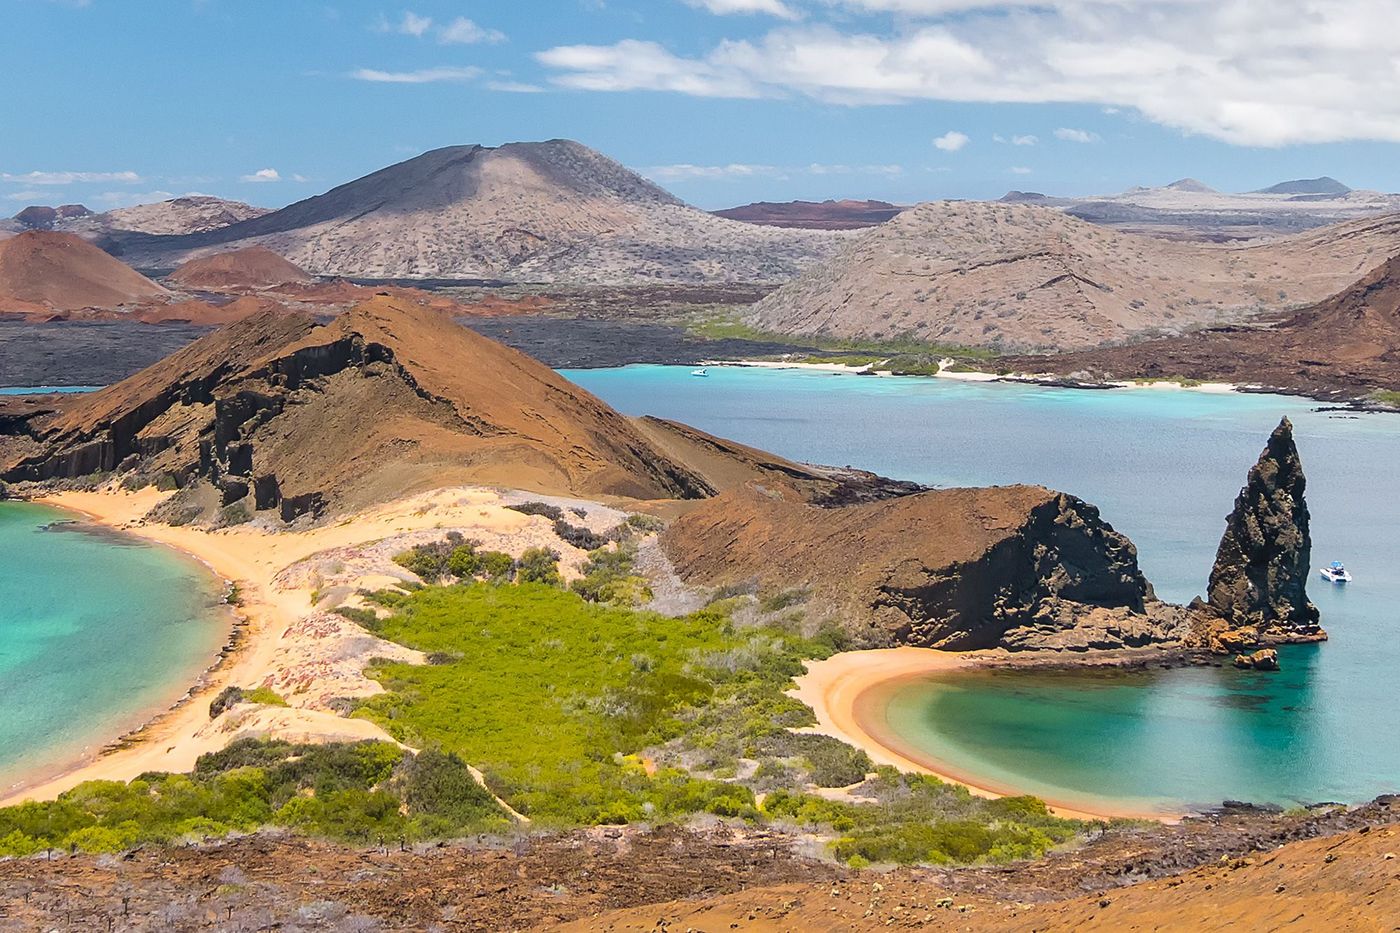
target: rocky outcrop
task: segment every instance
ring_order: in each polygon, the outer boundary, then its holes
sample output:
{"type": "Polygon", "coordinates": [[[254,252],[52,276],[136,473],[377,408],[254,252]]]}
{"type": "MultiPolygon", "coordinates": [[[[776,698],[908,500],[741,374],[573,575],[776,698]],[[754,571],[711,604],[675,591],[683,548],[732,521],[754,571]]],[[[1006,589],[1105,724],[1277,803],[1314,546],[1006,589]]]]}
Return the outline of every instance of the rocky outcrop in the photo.
{"type": "Polygon", "coordinates": [[[1020,486],[929,491],[881,501],[823,508],[788,485],[752,483],[698,506],[672,525],[662,543],[683,580],[716,586],[754,580],[765,589],[804,588],[874,644],[902,644],[958,650],[994,647],[1084,650],[1143,646],[1174,639],[1178,618],[1148,610],[1159,605],[1138,567],[1134,545],[1101,519],[1097,509],[1077,498],[1038,487],[1020,486]]]}
{"type": "MultiPolygon", "coordinates": [[[[1306,481],[1288,418],[1284,418],[1271,436],[1256,465],[1252,467],[1227,522],[1209,582],[1207,606],[1233,630],[1253,630],[1253,640],[1263,643],[1324,639],[1317,609],[1307,598],[1306,584],[1312,562],[1308,509],[1305,500],[1306,481]]],[[[1235,641],[1249,641],[1243,635],[1235,641]]]]}
{"type": "Polygon", "coordinates": [[[533,360],[414,305],[381,297],[320,326],[308,315],[281,311],[260,313],[201,339],[154,366],[101,392],[61,402],[55,411],[19,418],[0,437],[0,481],[35,482],[117,472],[130,481],[213,486],[223,506],[243,501],[249,510],[276,510],[284,520],[380,502],[426,488],[458,484],[502,485],[546,493],[662,499],[700,497],[714,492],[707,480],[653,446],[630,420],[533,360]]]}

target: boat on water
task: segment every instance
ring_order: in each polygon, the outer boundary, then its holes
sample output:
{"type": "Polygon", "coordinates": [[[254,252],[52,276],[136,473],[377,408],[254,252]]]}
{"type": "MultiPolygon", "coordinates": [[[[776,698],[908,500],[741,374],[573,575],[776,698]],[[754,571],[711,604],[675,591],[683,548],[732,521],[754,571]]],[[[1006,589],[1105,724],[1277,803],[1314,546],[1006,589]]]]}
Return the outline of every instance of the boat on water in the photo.
{"type": "Polygon", "coordinates": [[[1352,581],[1352,576],[1340,561],[1334,561],[1328,567],[1323,567],[1320,571],[1321,576],[1333,583],[1340,584],[1348,583],[1352,581]]]}
{"type": "Polygon", "coordinates": [[[689,374],[692,376],[699,377],[708,377],[709,374],[706,368],[700,368],[693,371],[689,374]]]}

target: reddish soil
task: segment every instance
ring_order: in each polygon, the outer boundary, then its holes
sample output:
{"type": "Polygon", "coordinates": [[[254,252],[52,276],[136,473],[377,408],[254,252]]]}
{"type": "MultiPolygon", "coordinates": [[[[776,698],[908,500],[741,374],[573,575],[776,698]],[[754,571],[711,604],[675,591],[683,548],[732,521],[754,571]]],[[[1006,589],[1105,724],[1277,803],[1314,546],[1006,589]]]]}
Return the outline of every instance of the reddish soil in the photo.
{"type": "Polygon", "coordinates": [[[259,245],[191,260],[182,265],[166,279],[169,284],[183,288],[223,291],[261,289],[290,284],[310,284],[315,282],[315,278],[271,250],[259,245]]]}
{"type": "Polygon", "coordinates": [[[1164,930],[1283,929],[1349,931],[1392,929],[1400,910],[1400,838],[1394,807],[1386,798],[1354,811],[1331,807],[1299,817],[1234,810],[1174,826],[1114,826],[1083,847],[1038,861],[980,867],[853,872],[795,853],[801,840],[784,831],[722,826],[707,830],[607,828],[565,834],[404,851],[392,840],[373,848],[356,848],[275,836],[254,836],[207,845],[143,849],[117,856],[38,857],[0,862],[0,926],[7,930],[426,930],[503,931],[564,928],[590,930],[816,931],[898,929],[957,930],[1164,930]]]}
{"type": "Polygon", "coordinates": [[[169,293],[163,288],[84,240],[71,234],[43,231],[29,231],[0,241],[0,311],[35,313],[35,307],[63,311],[94,307],[109,308],[163,298],[169,293]]]}

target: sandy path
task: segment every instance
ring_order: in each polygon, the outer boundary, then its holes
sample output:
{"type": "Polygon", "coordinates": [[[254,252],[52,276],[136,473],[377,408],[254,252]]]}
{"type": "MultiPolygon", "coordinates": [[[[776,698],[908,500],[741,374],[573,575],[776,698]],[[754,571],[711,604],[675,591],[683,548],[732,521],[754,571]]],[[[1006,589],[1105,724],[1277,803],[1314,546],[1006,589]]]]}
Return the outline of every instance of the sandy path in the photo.
{"type": "MultiPolygon", "coordinates": [[[[400,534],[440,528],[466,528],[498,547],[521,549],[545,533],[558,544],[543,520],[503,508],[503,494],[485,488],[461,487],[416,495],[309,531],[276,533],[247,525],[213,531],[145,522],[142,517],[167,494],[149,488],[139,491],[60,492],[39,501],[85,515],[93,522],[177,549],[201,561],[220,577],[237,585],[246,622],[241,641],[190,698],[125,738],[124,748],[100,754],[55,777],[51,772],[0,799],[0,806],[31,799],[50,799],[88,779],[129,780],[146,771],[188,772],[201,754],[218,750],[240,735],[273,735],[297,742],[391,738],[372,722],[342,717],[321,707],[326,687],[302,697],[287,695],[292,707],[258,707],[210,721],[208,702],[225,686],[283,685],[300,673],[304,681],[333,673],[341,678],[334,686],[343,693],[374,693],[379,685],[360,674],[359,655],[346,656],[350,638],[367,660],[365,643],[376,646],[374,653],[418,654],[374,639],[347,623],[348,635],[314,623],[311,594],[319,583],[311,573],[278,580],[280,571],[315,554],[379,541],[400,534]]],[[[378,587],[394,581],[380,575],[373,581],[378,587]]]]}
{"type": "MultiPolygon", "coordinates": [[[[975,795],[991,798],[1017,794],[1017,790],[953,768],[933,755],[916,750],[895,740],[883,721],[883,694],[902,682],[931,675],[972,668],[994,657],[1005,659],[1005,653],[981,651],[957,653],[905,646],[894,648],[843,652],[821,661],[807,661],[807,673],[795,679],[797,686],[790,694],[813,709],[818,723],[810,731],[832,737],[864,750],[877,765],[890,765],[904,771],[928,774],[965,787],[975,795]]],[[[1082,819],[1131,818],[1173,821],[1180,815],[1131,810],[1108,801],[1091,807],[1045,799],[1053,812],[1062,817],[1082,819]]]]}

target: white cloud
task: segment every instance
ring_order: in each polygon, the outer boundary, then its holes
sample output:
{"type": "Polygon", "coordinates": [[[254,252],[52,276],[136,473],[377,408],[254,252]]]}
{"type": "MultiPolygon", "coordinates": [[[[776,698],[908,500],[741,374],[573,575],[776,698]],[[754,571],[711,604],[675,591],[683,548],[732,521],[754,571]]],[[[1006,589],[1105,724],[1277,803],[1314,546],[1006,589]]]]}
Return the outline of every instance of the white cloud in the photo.
{"type": "Polygon", "coordinates": [[[1032,174],[1032,168],[1021,166],[1014,166],[1008,170],[1011,174],[1022,175],[1027,175],[1032,174]]]}
{"type": "Polygon", "coordinates": [[[813,163],[806,168],[806,173],[814,175],[841,175],[854,174],[894,176],[903,174],[904,170],[902,166],[894,164],[855,165],[831,164],[823,164],[813,163]]]}
{"type": "Polygon", "coordinates": [[[33,171],[22,174],[0,173],[0,181],[30,185],[53,186],[79,183],[109,183],[140,184],[143,180],[137,173],[128,171],[118,172],[33,171]]]}
{"type": "Polygon", "coordinates": [[[542,64],[566,72],[555,79],[559,85],[585,90],[602,91],[652,90],[677,92],[695,96],[738,98],[761,96],[759,86],[746,76],[735,74],[733,70],[711,62],[677,57],[656,42],[624,40],[611,46],[563,46],[540,52],[536,57],[542,64]]]}
{"type": "Polygon", "coordinates": [[[410,11],[406,11],[400,23],[397,27],[397,31],[403,34],[421,38],[430,28],[432,24],[431,17],[420,16],[410,11]]]}
{"type": "Polygon", "coordinates": [[[750,164],[700,165],[684,163],[680,164],[657,166],[643,169],[643,173],[653,178],[670,180],[744,178],[764,176],[771,177],[784,175],[783,171],[775,166],[750,164]]]}
{"type": "Polygon", "coordinates": [[[486,84],[487,89],[499,92],[512,93],[543,93],[546,89],[538,85],[513,81],[491,81],[486,84]]]}
{"type": "Polygon", "coordinates": [[[970,139],[966,134],[954,130],[949,131],[933,140],[933,144],[937,149],[948,152],[957,152],[966,146],[970,139]]]}
{"type": "Polygon", "coordinates": [[[741,14],[765,14],[784,19],[793,20],[800,18],[800,14],[782,0],[685,0],[689,5],[707,10],[718,15],[741,14]]]}
{"type": "Polygon", "coordinates": [[[827,176],[832,175],[862,175],[895,176],[903,174],[903,166],[891,164],[850,165],[813,163],[809,165],[796,167],[777,166],[764,164],[734,163],[722,165],[700,165],[683,163],[679,164],[657,166],[641,169],[642,173],[656,179],[671,181],[705,179],[712,180],[762,177],[784,179],[797,175],[827,176]]]}
{"type": "Polygon", "coordinates": [[[103,192],[90,199],[108,208],[114,208],[153,203],[173,199],[176,195],[171,192],[162,190],[143,192],[103,192]]]}
{"type": "Polygon", "coordinates": [[[436,24],[432,17],[419,15],[407,10],[398,24],[392,24],[381,18],[377,27],[379,32],[393,32],[421,39],[433,34],[440,44],[463,44],[496,43],[505,41],[506,35],[498,30],[482,27],[471,19],[460,16],[445,24],[436,24]]]}
{"type": "Polygon", "coordinates": [[[24,190],[4,195],[6,200],[25,202],[34,202],[42,200],[48,196],[45,193],[37,190],[24,190]]]}
{"type": "Polygon", "coordinates": [[[1038,136],[1027,134],[1025,135],[1016,135],[1011,138],[1011,143],[1016,146],[1035,146],[1039,143],[1038,136]]]}
{"type": "Polygon", "coordinates": [[[279,172],[275,169],[271,168],[264,168],[249,174],[241,176],[239,180],[248,183],[271,183],[280,182],[282,179],[279,172]]]}
{"type": "Polygon", "coordinates": [[[503,42],[506,38],[503,32],[482,27],[473,21],[464,17],[459,17],[437,30],[438,42],[445,44],[462,44],[495,43],[503,42]]]}
{"type": "Polygon", "coordinates": [[[1080,129],[1063,127],[1055,130],[1054,134],[1056,138],[1065,141],[1083,144],[1098,142],[1101,138],[1098,134],[1080,129]]]}
{"type": "Polygon", "coordinates": [[[472,80],[482,75],[481,69],[474,67],[436,67],[404,72],[394,72],[363,68],[350,73],[349,77],[357,80],[378,83],[419,84],[441,82],[456,82],[472,80]]]}
{"type": "Polygon", "coordinates": [[[1400,30],[1376,27],[1395,19],[1395,0],[829,0],[805,5],[812,19],[828,15],[831,22],[781,26],[756,39],[723,40],[701,55],[680,57],[658,43],[627,40],[610,46],[573,46],[549,50],[538,56],[563,86],[599,91],[660,90],[704,96],[777,97],[799,94],[830,102],[857,105],[925,100],[1078,104],[1121,109],[1156,123],[1237,144],[1263,146],[1354,140],[1400,140],[1400,30]],[[836,7],[897,14],[857,31],[836,7]]]}

